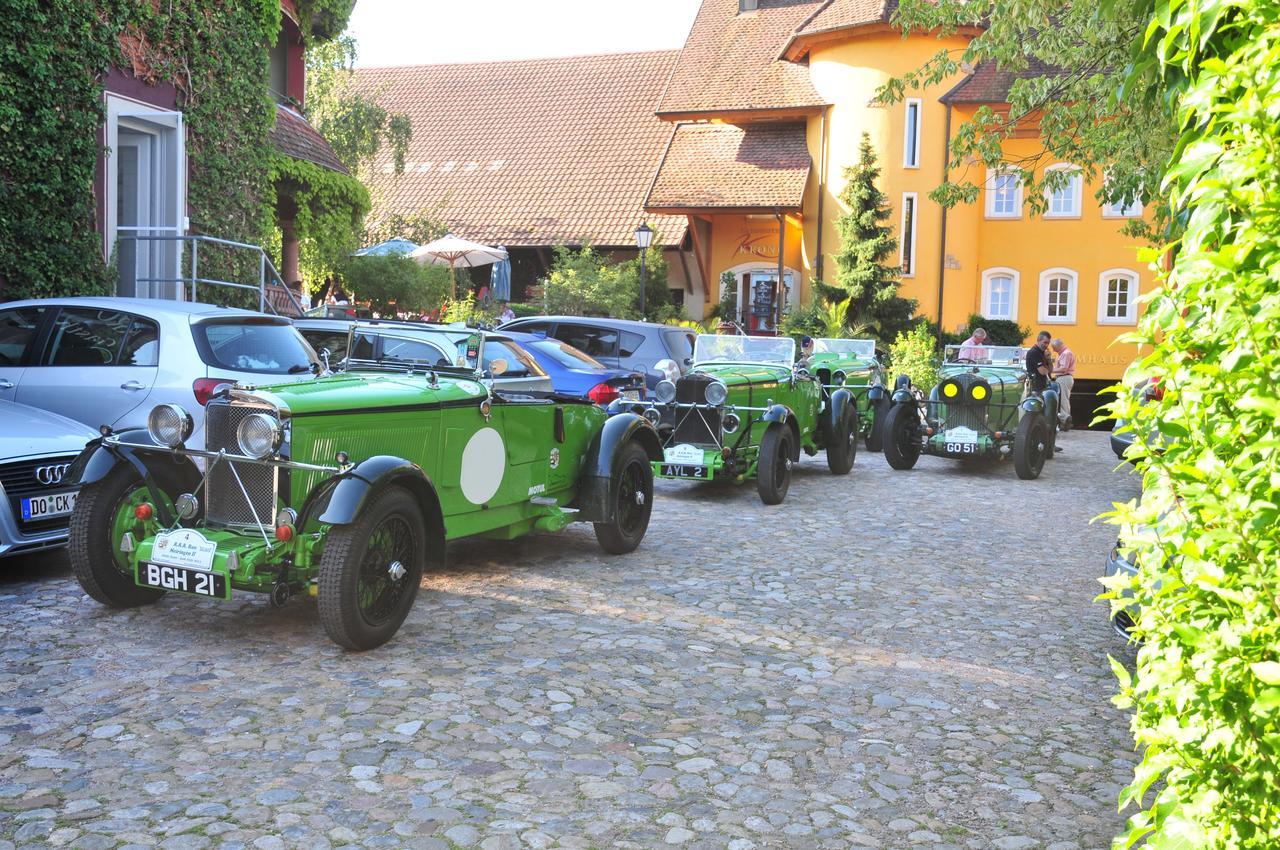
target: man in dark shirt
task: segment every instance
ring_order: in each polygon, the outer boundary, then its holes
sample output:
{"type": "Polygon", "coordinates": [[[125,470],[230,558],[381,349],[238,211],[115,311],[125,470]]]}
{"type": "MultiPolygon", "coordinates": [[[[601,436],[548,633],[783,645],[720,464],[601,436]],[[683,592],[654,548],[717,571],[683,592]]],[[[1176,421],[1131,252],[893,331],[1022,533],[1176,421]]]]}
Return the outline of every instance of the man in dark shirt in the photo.
{"type": "Polygon", "coordinates": [[[1042,391],[1046,389],[1052,376],[1046,353],[1051,337],[1047,331],[1041,331],[1037,336],[1035,345],[1028,349],[1025,361],[1025,366],[1028,382],[1028,389],[1032,391],[1042,391]]]}

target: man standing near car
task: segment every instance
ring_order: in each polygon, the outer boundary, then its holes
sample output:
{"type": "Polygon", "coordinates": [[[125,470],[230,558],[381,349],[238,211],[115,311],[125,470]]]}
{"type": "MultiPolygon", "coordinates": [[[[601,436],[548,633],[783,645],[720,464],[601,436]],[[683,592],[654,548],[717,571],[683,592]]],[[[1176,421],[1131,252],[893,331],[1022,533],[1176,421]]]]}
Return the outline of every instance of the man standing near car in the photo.
{"type": "Polygon", "coordinates": [[[1060,430],[1070,430],[1072,425],[1071,416],[1070,397],[1073,386],[1076,362],[1074,353],[1069,349],[1061,338],[1057,338],[1052,341],[1052,345],[1055,355],[1052,371],[1059,386],[1060,393],[1058,414],[1060,430]]]}
{"type": "Polygon", "coordinates": [[[1040,331],[1037,336],[1035,344],[1028,349],[1025,361],[1025,366],[1027,377],[1027,394],[1045,390],[1053,376],[1047,353],[1051,336],[1047,331],[1040,331]]]}

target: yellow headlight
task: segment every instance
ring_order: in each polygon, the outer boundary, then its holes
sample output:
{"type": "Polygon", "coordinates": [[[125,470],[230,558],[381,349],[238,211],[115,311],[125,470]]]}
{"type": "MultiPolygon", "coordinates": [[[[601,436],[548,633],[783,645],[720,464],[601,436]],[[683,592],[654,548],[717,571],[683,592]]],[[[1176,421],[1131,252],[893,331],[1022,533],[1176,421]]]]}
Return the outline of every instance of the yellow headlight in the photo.
{"type": "Polygon", "coordinates": [[[971,392],[973,400],[982,400],[986,398],[988,394],[987,388],[981,385],[977,385],[972,388],[971,392]]]}
{"type": "Polygon", "coordinates": [[[958,394],[959,390],[957,385],[953,383],[948,383],[943,386],[943,395],[949,398],[953,398],[958,394]]]}

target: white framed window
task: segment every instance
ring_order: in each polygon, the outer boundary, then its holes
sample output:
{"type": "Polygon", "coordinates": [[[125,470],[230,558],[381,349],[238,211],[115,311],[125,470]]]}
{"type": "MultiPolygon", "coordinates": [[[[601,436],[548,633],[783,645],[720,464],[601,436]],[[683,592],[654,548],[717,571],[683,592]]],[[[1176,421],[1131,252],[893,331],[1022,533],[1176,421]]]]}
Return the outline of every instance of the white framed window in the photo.
{"type": "Polygon", "coordinates": [[[904,278],[914,277],[916,270],[916,244],[918,209],[918,197],[916,192],[903,193],[902,210],[902,216],[899,245],[900,251],[900,263],[901,273],[904,278]]]}
{"type": "Polygon", "coordinates": [[[1097,320],[1098,324],[1117,324],[1134,325],[1137,321],[1138,274],[1130,269],[1116,268],[1102,272],[1099,278],[1099,291],[1097,320]]]}
{"type": "Polygon", "coordinates": [[[1054,268],[1042,272],[1040,276],[1038,321],[1047,324],[1075,324],[1078,287],[1078,276],[1076,272],[1063,268],[1054,268]]]}
{"type": "Polygon", "coordinates": [[[1141,201],[1135,198],[1127,204],[1123,203],[1108,203],[1104,205],[1102,213],[1104,218],[1137,218],[1142,216],[1144,212],[1144,206],[1141,201]]]}
{"type": "Polygon", "coordinates": [[[989,172],[986,194],[986,218],[1020,218],[1023,203],[1021,174],[1015,169],[1002,169],[989,172]]]}
{"type": "Polygon", "coordinates": [[[903,166],[907,168],[918,168],[920,163],[920,138],[922,102],[920,98],[906,98],[905,103],[905,116],[903,166]]]}
{"type": "Polygon", "coordinates": [[[1079,168],[1070,164],[1063,163],[1050,166],[1047,170],[1053,172],[1069,172],[1070,176],[1063,184],[1052,190],[1046,192],[1046,201],[1045,218],[1080,218],[1081,212],[1083,179],[1079,168]]]}
{"type": "Polygon", "coordinates": [[[1020,276],[1016,270],[1010,268],[998,267],[984,271],[982,276],[981,311],[984,318],[995,319],[1017,320],[1020,276]]]}

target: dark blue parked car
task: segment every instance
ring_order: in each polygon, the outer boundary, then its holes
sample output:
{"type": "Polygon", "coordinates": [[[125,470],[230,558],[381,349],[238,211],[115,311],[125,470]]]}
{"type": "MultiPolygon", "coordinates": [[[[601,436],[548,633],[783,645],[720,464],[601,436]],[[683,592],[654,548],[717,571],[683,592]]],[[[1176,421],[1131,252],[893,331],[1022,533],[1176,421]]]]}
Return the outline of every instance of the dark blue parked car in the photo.
{"type": "Polygon", "coordinates": [[[639,372],[607,367],[573,346],[556,339],[546,337],[540,334],[504,331],[503,335],[520,345],[550,377],[556,392],[587,397],[603,407],[619,397],[638,400],[643,396],[644,376],[639,372]]]}

